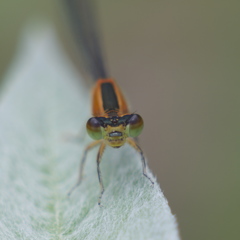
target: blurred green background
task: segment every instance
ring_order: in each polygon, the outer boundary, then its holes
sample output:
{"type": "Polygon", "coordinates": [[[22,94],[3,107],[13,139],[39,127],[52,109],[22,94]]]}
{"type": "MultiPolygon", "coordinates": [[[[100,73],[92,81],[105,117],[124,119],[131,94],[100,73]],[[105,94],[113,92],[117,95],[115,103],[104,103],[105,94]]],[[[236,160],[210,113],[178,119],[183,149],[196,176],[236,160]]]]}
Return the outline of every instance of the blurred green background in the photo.
{"type": "MultiPolygon", "coordinates": [[[[133,110],[141,114],[145,120],[145,129],[141,139],[141,143],[148,157],[150,166],[157,178],[173,212],[177,217],[182,238],[187,240],[218,239],[240,239],[240,176],[239,126],[240,55],[240,1],[205,1],[176,0],[149,1],[133,0],[112,1],[102,0],[98,2],[100,22],[104,48],[106,52],[108,66],[111,74],[119,83],[124,90],[133,110]]],[[[54,23],[64,45],[71,55],[77,67],[77,59],[73,42],[60,1],[41,0],[37,1],[27,0],[17,1],[9,0],[0,2],[0,30],[1,34],[0,55],[0,74],[2,79],[13,58],[18,40],[24,26],[28,22],[37,17],[42,17],[54,23]]]]}

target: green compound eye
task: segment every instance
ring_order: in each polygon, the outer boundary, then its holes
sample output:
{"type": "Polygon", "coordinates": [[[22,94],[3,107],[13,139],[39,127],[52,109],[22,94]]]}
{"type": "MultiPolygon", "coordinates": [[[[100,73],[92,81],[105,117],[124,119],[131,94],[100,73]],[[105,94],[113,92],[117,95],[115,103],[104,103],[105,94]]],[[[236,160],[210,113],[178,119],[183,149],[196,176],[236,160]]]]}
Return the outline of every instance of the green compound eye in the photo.
{"type": "Polygon", "coordinates": [[[128,131],[130,137],[135,137],[139,136],[142,131],[144,125],[143,120],[141,116],[137,114],[133,114],[131,118],[129,119],[127,127],[128,131]]]}
{"type": "Polygon", "coordinates": [[[102,128],[99,121],[97,120],[99,119],[92,117],[94,118],[90,118],[87,123],[86,126],[88,134],[91,138],[95,140],[99,140],[102,139],[102,128]]]}

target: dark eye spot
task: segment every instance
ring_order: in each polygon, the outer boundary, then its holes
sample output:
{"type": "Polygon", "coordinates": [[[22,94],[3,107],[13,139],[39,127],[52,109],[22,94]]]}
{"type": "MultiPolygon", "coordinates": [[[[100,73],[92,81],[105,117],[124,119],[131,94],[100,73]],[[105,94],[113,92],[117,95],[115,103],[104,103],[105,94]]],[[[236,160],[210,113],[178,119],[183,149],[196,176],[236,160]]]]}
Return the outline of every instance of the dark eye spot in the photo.
{"type": "Polygon", "coordinates": [[[99,128],[100,127],[100,123],[97,118],[93,118],[95,117],[91,118],[90,118],[87,123],[87,125],[91,128],[99,128]]]}
{"type": "Polygon", "coordinates": [[[132,125],[138,124],[143,121],[142,120],[141,116],[137,114],[133,114],[131,118],[129,120],[129,124],[132,125]]]}

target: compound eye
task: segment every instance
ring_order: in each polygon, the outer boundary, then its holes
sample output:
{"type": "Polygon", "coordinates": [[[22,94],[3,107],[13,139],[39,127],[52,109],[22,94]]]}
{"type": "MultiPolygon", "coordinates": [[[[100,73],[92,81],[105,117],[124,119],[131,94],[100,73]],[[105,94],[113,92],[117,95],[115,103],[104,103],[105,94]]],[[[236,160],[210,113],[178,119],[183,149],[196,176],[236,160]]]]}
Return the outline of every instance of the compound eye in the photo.
{"type": "Polygon", "coordinates": [[[139,136],[142,131],[144,125],[143,120],[141,116],[137,114],[133,114],[130,119],[129,118],[127,129],[128,127],[129,136],[131,137],[135,137],[139,136]]]}
{"type": "Polygon", "coordinates": [[[88,134],[91,138],[97,140],[102,139],[102,128],[99,121],[97,120],[99,119],[92,117],[94,118],[90,118],[87,122],[86,126],[88,134]]]}

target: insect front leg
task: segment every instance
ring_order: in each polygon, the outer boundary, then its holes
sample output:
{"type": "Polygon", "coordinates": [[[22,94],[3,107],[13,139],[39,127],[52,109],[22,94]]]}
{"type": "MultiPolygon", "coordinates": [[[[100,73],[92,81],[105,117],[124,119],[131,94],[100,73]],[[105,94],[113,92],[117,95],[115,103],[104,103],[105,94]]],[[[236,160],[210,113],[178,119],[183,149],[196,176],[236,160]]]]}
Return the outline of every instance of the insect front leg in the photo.
{"type": "Polygon", "coordinates": [[[83,176],[83,172],[85,164],[86,156],[89,150],[96,146],[102,142],[102,140],[97,140],[99,141],[95,141],[88,145],[85,150],[82,158],[81,161],[79,172],[79,175],[77,183],[74,185],[72,189],[68,192],[68,196],[70,196],[73,191],[79,186],[82,180],[83,176]]]}
{"type": "Polygon", "coordinates": [[[98,177],[100,185],[101,192],[100,193],[98,201],[98,205],[101,206],[101,199],[104,192],[104,187],[101,174],[100,168],[100,164],[103,153],[105,149],[106,145],[103,141],[99,149],[99,151],[97,157],[97,169],[98,177]]]}
{"type": "Polygon", "coordinates": [[[154,184],[154,183],[151,178],[147,175],[146,169],[147,165],[143,152],[139,145],[137,145],[136,141],[134,139],[130,138],[128,138],[127,141],[130,146],[131,146],[140,153],[141,157],[142,165],[143,175],[150,181],[153,186],[154,184]]]}

